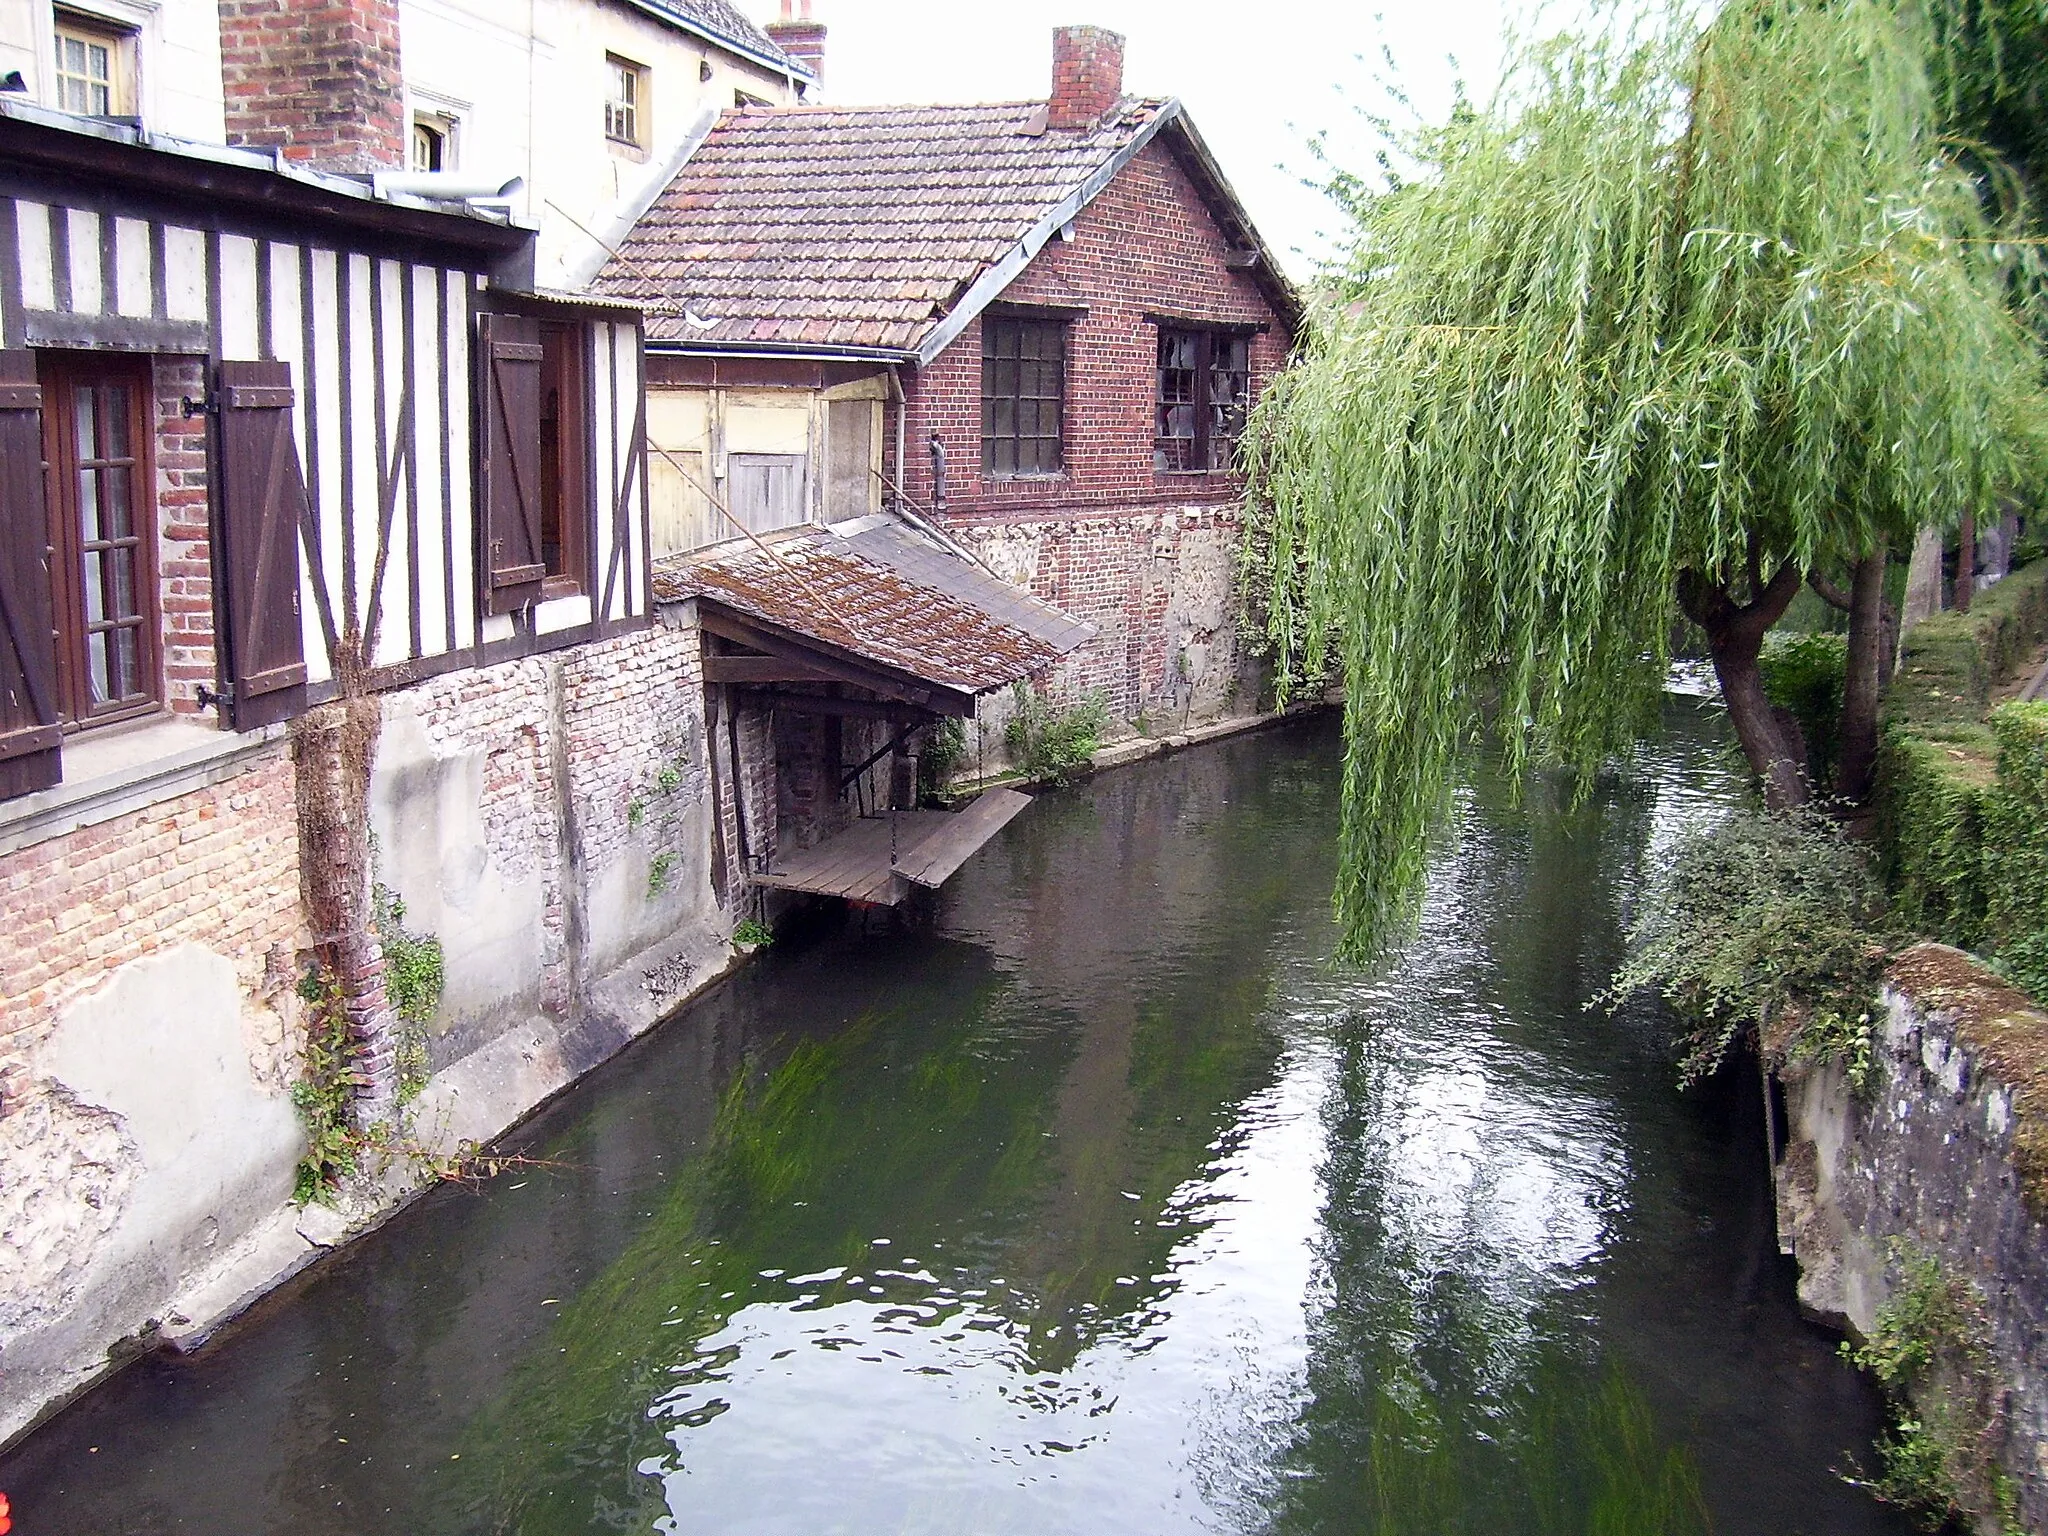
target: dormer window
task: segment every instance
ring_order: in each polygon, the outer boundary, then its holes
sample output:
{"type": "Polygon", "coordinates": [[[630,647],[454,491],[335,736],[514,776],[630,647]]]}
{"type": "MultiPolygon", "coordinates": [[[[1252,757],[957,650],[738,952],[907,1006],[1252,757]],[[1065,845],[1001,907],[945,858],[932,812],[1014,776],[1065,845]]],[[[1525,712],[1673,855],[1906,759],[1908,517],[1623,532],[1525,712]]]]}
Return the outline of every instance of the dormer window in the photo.
{"type": "Polygon", "coordinates": [[[133,115],[132,64],[133,35],[98,21],[59,10],[55,18],[56,107],[81,116],[112,117],[133,115]]]}
{"type": "Polygon", "coordinates": [[[457,152],[457,125],[454,119],[443,114],[421,113],[414,118],[412,145],[412,170],[425,173],[453,171],[459,168],[457,152]]]}
{"type": "Polygon", "coordinates": [[[606,55],[608,88],[605,109],[605,133],[612,143],[629,149],[643,151],[647,148],[646,126],[647,67],[615,55],[606,55]]]}

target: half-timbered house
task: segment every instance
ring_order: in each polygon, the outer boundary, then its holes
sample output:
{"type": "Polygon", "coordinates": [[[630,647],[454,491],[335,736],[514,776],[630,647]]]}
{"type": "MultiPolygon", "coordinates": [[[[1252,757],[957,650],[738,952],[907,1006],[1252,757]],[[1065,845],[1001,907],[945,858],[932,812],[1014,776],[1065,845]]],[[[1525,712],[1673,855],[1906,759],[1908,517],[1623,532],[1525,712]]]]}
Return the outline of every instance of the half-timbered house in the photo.
{"type": "Polygon", "coordinates": [[[309,1016],[339,996],[368,1117],[415,1090],[423,1140],[488,1135],[653,1020],[731,925],[709,901],[700,724],[683,683],[696,655],[654,624],[646,549],[642,320],[630,303],[531,288],[533,233],[496,210],[378,190],[375,181],[0,96],[0,1184],[0,1436],[107,1367],[109,1345],[139,1333],[188,1331],[316,1253],[290,1196],[307,1142],[292,1100],[309,1016]],[[386,973],[384,943],[436,943],[446,984],[404,1019],[386,973]]]}

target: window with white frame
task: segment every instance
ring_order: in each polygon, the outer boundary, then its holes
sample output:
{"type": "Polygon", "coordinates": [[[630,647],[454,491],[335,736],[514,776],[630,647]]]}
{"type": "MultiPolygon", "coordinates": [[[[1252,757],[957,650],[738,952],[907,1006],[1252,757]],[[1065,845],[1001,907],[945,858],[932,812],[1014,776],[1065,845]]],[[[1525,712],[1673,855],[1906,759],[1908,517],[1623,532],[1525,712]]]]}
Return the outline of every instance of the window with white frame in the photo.
{"type": "Polygon", "coordinates": [[[61,110],[86,117],[134,116],[134,34],[109,23],[59,9],[55,14],[55,105],[61,110]]]}
{"type": "Polygon", "coordinates": [[[412,169],[417,172],[445,172],[459,169],[458,123],[451,115],[437,113],[418,113],[414,118],[412,138],[412,169]]]}
{"type": "Polygon", "coordinates": [[[607,138],[617,144],[636,149],[645,149],[648,71],[645,66],[609,53],[606,58],[607,96],[605,107],[605,130],[607,138]]]}

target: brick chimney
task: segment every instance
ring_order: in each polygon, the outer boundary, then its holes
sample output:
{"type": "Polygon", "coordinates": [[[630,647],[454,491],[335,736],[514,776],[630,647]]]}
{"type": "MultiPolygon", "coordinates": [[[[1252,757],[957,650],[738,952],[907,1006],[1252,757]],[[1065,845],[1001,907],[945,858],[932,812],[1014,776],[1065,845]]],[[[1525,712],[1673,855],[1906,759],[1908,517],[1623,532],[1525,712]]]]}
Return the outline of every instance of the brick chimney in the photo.
{"type": "Polygon", "coordinates": [[[811,0],[781,0],[780,19],[766,24],[766,33],[790,58],[809,69],[822,83],[822,70],[827,30],[825,25],[812,19],[811,0]]]}
{"type": "Polygon", "coordinates": [[[1121,97],[1125,38],[1114,32],[1090,25],[1055,28],[1053,86],[1048,106],[1048,126],[1055,129],[1092,129],[1121,97]]]}
{"type": "Polygon", "coordinates": [[[359,172],[405,168],[408,148],[401,63],[398,0],[218,0],[228,143],[234,145],[281,150],[286,158],[318,169],[359,172]]]}

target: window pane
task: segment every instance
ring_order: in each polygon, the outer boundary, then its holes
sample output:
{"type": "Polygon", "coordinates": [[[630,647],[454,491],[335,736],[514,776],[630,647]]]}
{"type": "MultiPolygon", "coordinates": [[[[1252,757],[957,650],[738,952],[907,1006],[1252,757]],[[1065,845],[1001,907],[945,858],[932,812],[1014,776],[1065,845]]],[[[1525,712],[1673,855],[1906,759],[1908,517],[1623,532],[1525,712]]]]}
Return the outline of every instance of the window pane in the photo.
{"type": "Polygon", "coordinates": [[[118,548],[107,552],[106,559],[113,580],[108,609],[116,618],[131,618],[137,616],[134,571],[135,551],[131,548],[118,548]]]}
{"type": "Polygon", "coordinates": [[[113,536],[104,523],[102,511],[102,471],[96,468],[86,468],[78,470],[78,521],[82,540],[88,542],[103,541],[113,536]]]}
{"type": "Polygon", "coordinates": [[[89,623],[105,622],[109,617],[105,597],[105,566],[106,556],[103,552],[93,551],[83,555],[83,589],[85,617],[89,623]]]}
{"type": "Polygon", "coordinates": [[[991,468],[994,473],[1005,475],[1014,474],[1017,470],[1017,446],[1013,438],[1002,438],[991,441],[991,468]]]}
{"type": "Polygon", "coordinates": [[[101,431],[103,443],[102,457],[112,459],[129,458],[132,454],[129,423],[132,404],[132,389],[124,384],[112,384],[101,392],[101,431]]]}
{"type": "Polygon", "coordinates": [[[101,631],[89,635],[87,641],[87,662],[89,702],[92,707],[103,706],[114,701],[109,665],[109,631],[101,631]]]}
{"type": "Polygon", "coordinates": [[[90,386],[78,386],[74,392],[73,406],[76,425],[76,451],[80,459],[95,459],[99,457],[96,417],[96,391],[90,386]]]}
{"type": "Polygon", "coordinates": [[[133,469],[124,465],[98,471],[101,499],[100,525],[104,531],[102,536],[109,539],[128,539],[135,535],[135,523],[132,497],[133,469]]]}
{"type": "Polygon", "coordinates": [[[140,655],[140,633],[136,628],[126,627],[113,632],[111,654],[112,676],[110,680],[115,691],[114,697],[123,700],[133,698],[142,693],[140,655]]]}

